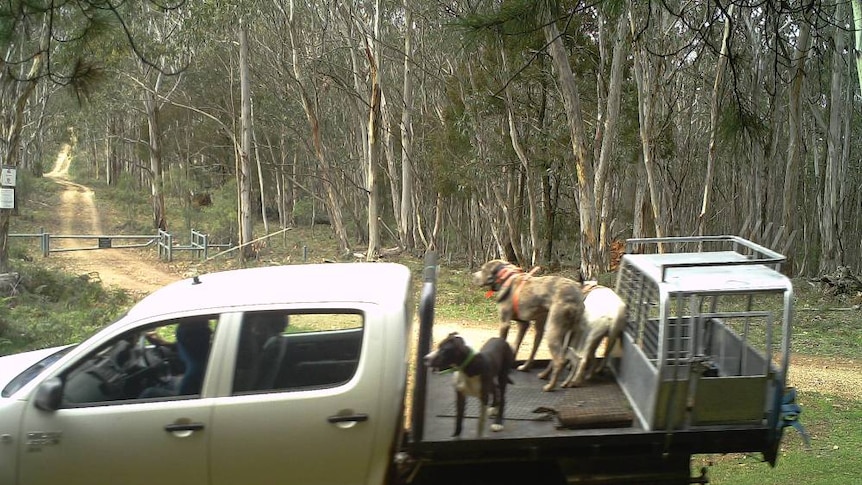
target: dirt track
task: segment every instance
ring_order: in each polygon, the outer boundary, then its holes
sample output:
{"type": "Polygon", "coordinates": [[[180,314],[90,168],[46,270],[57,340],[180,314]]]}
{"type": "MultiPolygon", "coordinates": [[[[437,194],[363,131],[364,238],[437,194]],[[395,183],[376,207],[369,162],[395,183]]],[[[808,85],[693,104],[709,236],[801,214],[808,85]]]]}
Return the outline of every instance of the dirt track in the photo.
{"type": "MultiPolygon", "coordinates": [[[[144,261],[134,250],[118,249],[108,250],[85,250],[55,253],[50,256],[63,261],[64,266],[77,273],[94,273],[105,285],[119,287],[135,293],[145,295],[164,285],[177,280],[183,277],[169,272],[150,261],[144,261]]],[[[57,215],[62,227],[49,229],[49,232],[64,234],[79,234],[96,235],[105,234],[100,217],[94,202],[94,194],[91,188],[67,180],[70,161],[68,154],[69,149],[67,145],[58,155],[53,170],[44,175],[54,180],[64,188],[57,215]]],[[[60,247],[76,247],[91,246],[95,243],[91,240],[80,242],[74,240],[61,241],[60,247]]]]}
{"type": "MultiPolygon", "coordinates": [[[[52,254],[51,258],[60,258],[66,267],[77,273],[96,273],[104,284],[125,289],[143,296],[168,283],[178,280],[185,276],[171,272],[156,261],[142,259],[140,254],[134,251],[119,249],[108,250],[76,251],[52,254]]],[[[814,356],[794,355],[791,362],[789,383],[803,392],[820,392],[860,401],[859,389],[862,389],[862,365],[857,360],[814,356]]],[[[101,219],[94,202],[94,195],[91,189],[68,180],[69,159],[67,146],[58,156],[53,170],[46,175],[64,187],[62,201],[57,211],[63,227],[49,229],[50,232],[66,234],[103,234],[101,219]]],[[[465,322],[437,321],[434,331],[434,342],[438,341],[453,331],[459,331],[470,342],[477,346],[487,338],[496,334],[497,322],[465,322]]],[[[526,337],[519,356],[523,357],[532,344],[532,328],[526,337]]],[[[547,351],[544,342],[538,357],[547,358],[547,351]]]]}

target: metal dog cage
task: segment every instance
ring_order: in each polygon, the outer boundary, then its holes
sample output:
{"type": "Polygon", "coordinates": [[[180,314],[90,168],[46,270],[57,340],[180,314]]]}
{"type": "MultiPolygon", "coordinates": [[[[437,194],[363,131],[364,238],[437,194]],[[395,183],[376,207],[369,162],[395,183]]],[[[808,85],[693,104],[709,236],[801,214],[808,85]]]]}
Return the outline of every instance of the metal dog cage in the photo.
{"type": "Polygon", "coordinates": [[[611,362],[621,388],[627,395],[642,426],[647,430],[693,430],[720,425],[766,427],[780,437],[779,415],[789,361],[793,293],[791,281],[779,271],[784,256],[740,237],[732,236],[706,236],[639,239],[630,239],[617,276],[616,290],[628,305],[628,323],[622,339],[622,357],[611,362]]]}

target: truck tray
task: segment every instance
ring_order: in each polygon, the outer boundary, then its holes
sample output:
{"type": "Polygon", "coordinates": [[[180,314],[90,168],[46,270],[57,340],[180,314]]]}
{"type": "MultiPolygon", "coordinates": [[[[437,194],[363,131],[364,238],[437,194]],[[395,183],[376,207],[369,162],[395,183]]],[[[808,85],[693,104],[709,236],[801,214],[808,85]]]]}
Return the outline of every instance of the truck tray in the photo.
{"type": "MultiPolygon", "coordinates": [[[[490,432],[487,425],[484,439],[510,439],[530,437],[557,436],[561,434],[577,434],[610,428],[620,428],[616,431],[639,431],[639,427],[635,425],[633,412],[624,394],[614,379],[608,375],[598,377],[579,388],[558,388],[551,392],[543,392],[542,387],[547,383],[536,376],[545,366],[548,361],[537,361],[530,372],[513,371],[510,375],[513,382],[507,389],[504,430],[499,432],[490,432]]],[[[452,374],[429,373],[426,409],[425,440],[450,440],[455,424],[455,394],[452,374]]],[[[476,398],[468,398],[461,440],[476,439],[479,405],[476,398]]]]}

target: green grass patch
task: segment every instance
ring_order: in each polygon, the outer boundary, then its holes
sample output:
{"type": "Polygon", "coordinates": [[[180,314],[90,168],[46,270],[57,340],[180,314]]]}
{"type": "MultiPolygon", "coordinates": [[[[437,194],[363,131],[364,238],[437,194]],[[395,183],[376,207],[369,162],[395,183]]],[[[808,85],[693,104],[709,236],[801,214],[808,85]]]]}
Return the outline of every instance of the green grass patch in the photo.
{"type": "Polygon", "coordinates": [[[107,290],[100,283],[45,268],[31,263],[16,262],[22,276],[15,295],[0,299],[0,356],[23,351],[60,345],[81,341],[115,320],[132,304],[129,295],[123,291],[107,290]]]}
{"type": "Polygon", "coordinates": [[[707,466],[711,485],[785,485],[789,484],[822,485],[862,483],[862,407],[858,400],[849,400],[818,393],[804,393],[800,391],[799,401],[803,408],[801,419],[811,437],[811,449],[805,449],[801,436],[792,428],[786,428],[775,468],[771,468],[758,454],[703,455],[693,459],[693,470],[697,471],[702,466],[707,466]]]}

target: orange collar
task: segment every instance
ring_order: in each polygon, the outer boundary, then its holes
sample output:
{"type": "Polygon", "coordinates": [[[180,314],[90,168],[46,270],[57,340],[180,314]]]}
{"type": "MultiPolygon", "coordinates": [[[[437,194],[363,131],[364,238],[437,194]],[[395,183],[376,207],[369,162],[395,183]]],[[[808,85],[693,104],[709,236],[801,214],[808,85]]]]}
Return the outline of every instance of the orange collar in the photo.
{"type": "Polygon", "coordinates": [[[600,285],[596,282],[585,282],[581,284],[581,290],[583,295],[585,296],[595,289],[602,287],[602,285],[600,285]]]}
{"type": "MultiPolygon", "coordinates": [[[[512,294],[512,305],[513,319],[517,320],[518,314],[519,297],[521,289],[526,281],[532,277],[541,267],[536,266],[526,273],[520,267],[509,264],[499,271],[496,281],[501,284],[497,294],[504,296],[514,282],[515,286],[511,288],[512,294]]],[[[490,297],[495,293],[489,290],[486,295],[490,297]]]]}

